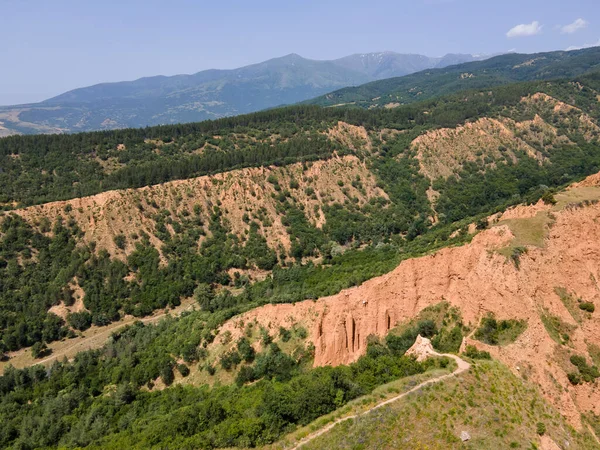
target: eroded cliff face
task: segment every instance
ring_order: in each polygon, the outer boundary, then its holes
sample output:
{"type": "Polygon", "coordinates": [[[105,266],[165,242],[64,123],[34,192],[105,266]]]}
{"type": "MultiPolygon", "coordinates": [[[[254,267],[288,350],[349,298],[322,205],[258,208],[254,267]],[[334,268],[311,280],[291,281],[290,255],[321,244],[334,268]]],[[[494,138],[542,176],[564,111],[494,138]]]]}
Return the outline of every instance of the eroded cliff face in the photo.
{"type": "MultiPolygon", "coordinates": [[[[598,197],[600,177],[595,176],[558,197],[560,203],[554,208],[538,205],[510,210],[491,228],[475,236],[471,243],[460,247],[443,249],[431,255],[404,261],[392,272],[330,297],[288,305],[270,305],[248,312],[241,320],[257,320],[261,325],[273,329],[295,322],[304,324],[311,332],[310,338],[315,345],[315,366],[346,364],[356,360],[366,351],[368,335],[383,336],[398,323],[413,318],[425,307],[446,301],[460,309],[464,322],[476,329],[481,318],[491,311],[500,319],[512,318],[527,320],[527,330],[512,344],[502,347],[487,346],[468,337],[466,341],[490,352],[517,373],[539,385],[542,392],[576,427],[581,426],[580,412],[593,411],[600,415],[600,390],[593,384],[571,386],[566,374],[576,370],[569,361],[570,354],[585,355],[590,363],[591,346],[600,345],[600,311],[590,314],[574,311],[557,292],[566,292],[573,299],[581,298],[600,307],[600,205],[594,202],[572,203],[574,199],[598,197]],[[528,246],[527,253],[521,255],[518,268],[506,254],[519,238],[511,229],[517,220],[521,229],[541,214],[547,219],[543,247],[528,246]],[[543,318],[556,317],[570,329],[569,340],[566,344],[555,341],[544,324],[543,318]]],[[[223,325],[222,331],[229,330],[235,335],[238,317],[223,325]]]]}

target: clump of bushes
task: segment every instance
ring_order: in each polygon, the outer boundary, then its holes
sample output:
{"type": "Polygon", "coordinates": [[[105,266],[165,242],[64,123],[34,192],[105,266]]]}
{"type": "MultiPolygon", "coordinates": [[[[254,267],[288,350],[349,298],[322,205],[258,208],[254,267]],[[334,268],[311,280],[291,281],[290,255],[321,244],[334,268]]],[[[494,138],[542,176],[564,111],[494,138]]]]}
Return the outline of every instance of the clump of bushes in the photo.
{"type": "Polygon", "coordinates": [[[280,327],[279,330],[279,335],[281,339],[283,342],[287,342],[291,339],[292,335],[291,331],[287,329],[284,327],[280,327]]]}
{"type": "Polygon", "coordinates": [[[572,372],[567,375],[569,380],[571,384],[576,385],[585,382],[593,382],[595,379],[600,377],[600,372],[595,365],[589,366],[587,363],[586,358],[580,355],[572,355],[570,358],[570,363],[577,367],[578,372],[572,372]]]}
{"type": "Polygon", "coordinates": [[[557,202],[552,191],[548,190],[542,195],[541,199],[545,205],[555,205],[557,202]]]}
{"type": "Polygon", "coordinates": [[[515,341],[520,334],[526,329],[527,325],[526,320],[517,320],[513,319],[503,320],[497,320],[492,313],[481,319],[481,324],[474,334],[475,339],[490,345],[505,345],[515,341]]]}
{"type": "Polygon", "coordinates": [[[242,360],[240,353],[237,351],[232,351],[225,353],[220,356],[220,364],[222,368],[228,371],[240,364],[242,360]]]}
{"type": "Polygon", "coordinates": [[[460,325],[456,325],[451,330],[443,329],[432,338],[432,344],[435,349],[443,353],[457,353],[459,350],[462,343],[463,336],[462,329],[460,325]]]}
{"type": "Polygon", "coordinates": [[[467,345],[467,346],[464,353],[465,356],[472,359],[481,359],[490,360],[491,356],[489,352],[485,351],[479,351],[475,346],[471,345],[467,345]]]}
{"type": "Polygon", "coordinates": [[[592,313],[595,311],[595,305],[591,302],[582,302],[580,303],[579,304],[579,308],[584,311],[586,311],[592,313]]]}

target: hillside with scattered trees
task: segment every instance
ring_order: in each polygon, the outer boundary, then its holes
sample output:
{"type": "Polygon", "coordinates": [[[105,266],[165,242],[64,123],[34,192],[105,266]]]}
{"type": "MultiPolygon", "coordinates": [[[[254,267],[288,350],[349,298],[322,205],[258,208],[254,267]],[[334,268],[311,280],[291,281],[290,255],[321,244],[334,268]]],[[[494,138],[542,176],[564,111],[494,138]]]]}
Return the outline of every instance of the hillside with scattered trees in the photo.
{"type": "MultiPolygon", "coordinates": [[[[600,170],[600,76],[578,74],[591,70],[591,51],[556,56],[547,69],[560,76],[559,67],[570,67],[570,79],[525,82],[465,91],[393,108],[328,108],[300,105],[207,122],[65,135],[11,136],[0,141],[0,351],[6,367],[0,381],[0,446],[21,448],[94,446],[104,448],[169,446],[199,448],[253,447],[273,443],[292,431],[396,379],[449,369],[446,358],[419,362],[404,354],[419,334],[428,335],[441,351],[457,352],[468,327],[456,315],[438,322],[415,322],[382,340],[371,340],[364,356],[348,366],[312,368],[314,350],[300,324],[288,324],[275,335],[240,324],[243,337],[215,341],[220,326],[236,315],[265,304],[287,304],[332,295],[390,271],[402,261],[470,241],[476,231],[488,228],[487,217],[515,204],[553,203],[556,191],[600,170]],[[193,298],[196,309],[149,326],[139,322],[114,332],[102,347],[78,354],[73,360],[16,369],[10,366],[10,359],[29,351],[38,362],[49,355],[53,343],[76,339],[128,317],[147,318],[157,311],[173,310],[193,298]],[[183,383],[188,376],[202,381],[183,383]]],[[[482,342],[509,342],[503,330],[513,322],[501,321],[481,332],[482,342]]],[[[581,371],[594,377],[598,370],[577,359],[581,371]]],[[[517,246],[509,256],[518,269],[520,251],[517,246]]],[[[484,352],[471,351],[471,358],[487,357],[484,352]]],[[[541,69],[526,79],[544,77],[541,69]]]]}

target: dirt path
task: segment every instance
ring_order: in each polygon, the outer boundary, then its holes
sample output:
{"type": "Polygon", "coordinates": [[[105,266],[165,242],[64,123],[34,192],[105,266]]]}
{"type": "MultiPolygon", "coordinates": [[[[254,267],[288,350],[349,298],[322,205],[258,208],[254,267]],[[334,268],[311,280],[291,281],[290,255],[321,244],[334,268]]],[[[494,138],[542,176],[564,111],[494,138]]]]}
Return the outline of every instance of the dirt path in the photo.
{"type": "Polygon", "coordinates": [[[13,353],[8,361],[0,363],[0,374],[4,372],[5,367],[9,364],[16,368],[22,368],[39,364],[47,364],[65,357],[69,359],[73,358],[78,352],[99,348],[104,344],[109,336],[114,332],[137,321],[147,324],[156,322],[164,318],[168,315],[177,316],[186,311],[192,310],[196,304],[193,299],[184,299],[181,305],[167,312],[165,311],[155,313],[155,315],[147,317],[141,319],[129,316],[122,320],[103,327],[93,327],[86,331],[86,336],[51,343],[47,346],[52,350],[52,354],[46,358],[39,360],[35,360],[31,355],[30,348],[25,348],[13,353]]]}
{"type": "Polygon", "coordinates": [[[367,410],[357,414],[340,418],[333,422],[309,435],[296,444],[291,450],[297,450],[314,439],[324,434],[340,423],[349,420],[355,419],[398,400],[428,385],[433,384],[458,375],[468,370],[471,366],[470,364],[459,357],[451,354],[441,354],[434,352],[432,356],[443,356],[451,358],[455,360],[457,364],[457,368],[452,373],[448,374],[428,380],[418,385],[407,391],[389,399],[372,407],[367,410]]]}

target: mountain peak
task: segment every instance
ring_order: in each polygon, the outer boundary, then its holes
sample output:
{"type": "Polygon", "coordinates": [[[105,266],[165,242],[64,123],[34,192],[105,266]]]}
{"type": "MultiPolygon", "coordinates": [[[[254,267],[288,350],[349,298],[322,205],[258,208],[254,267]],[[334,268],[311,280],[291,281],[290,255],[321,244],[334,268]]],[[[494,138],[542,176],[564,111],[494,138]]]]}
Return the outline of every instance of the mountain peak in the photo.
{"type": "Polygon", "coordinates": [[[304,58],[300,55],[296,53],[291,53],[275,59],[282,60],[286,60],[295,61],[300,60],[304,60],[307,58],[304,58]]]}

